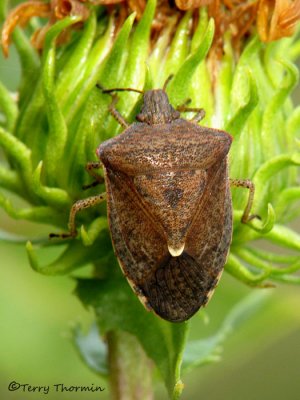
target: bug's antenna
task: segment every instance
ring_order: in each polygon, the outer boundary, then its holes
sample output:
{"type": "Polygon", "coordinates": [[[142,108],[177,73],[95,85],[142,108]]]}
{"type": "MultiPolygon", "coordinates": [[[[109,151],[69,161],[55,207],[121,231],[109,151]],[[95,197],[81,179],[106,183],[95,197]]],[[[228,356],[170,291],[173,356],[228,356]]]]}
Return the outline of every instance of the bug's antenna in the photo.
{"type": "Polygon", "coordinates": [[[175,74],[170,74],[172,75],[169,75],[164,84],[162,90],[165,91],[167,86],[172,79],[173,79],[174,75],[175,74]]]}
{"type": "Polygon", "coordinates": [[[128,88],[120,88],[104,89],[100,84],[96,84],[96,87],[102,90],[103,93],[107,93],[108,94],[113,92],[122,91],[130,91],[139,93],[144,94],[144,91],[138,89],[128,88]]]}

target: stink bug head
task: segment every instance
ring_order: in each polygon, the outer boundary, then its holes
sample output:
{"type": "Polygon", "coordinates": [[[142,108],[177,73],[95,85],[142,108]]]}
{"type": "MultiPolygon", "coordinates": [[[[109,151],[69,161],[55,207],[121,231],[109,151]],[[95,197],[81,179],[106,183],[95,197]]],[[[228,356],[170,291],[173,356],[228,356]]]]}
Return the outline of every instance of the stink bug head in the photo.
{"type": "Polygon", "coordinates": [[[167,95],[165,91],[160,89],[156,90],[150,90],[145,92],[141,111],[136,118],[139,122],[143,122],[151,125],[169,123],[181,117],[179,111],[175,110],[170,103],[167,95]]]}

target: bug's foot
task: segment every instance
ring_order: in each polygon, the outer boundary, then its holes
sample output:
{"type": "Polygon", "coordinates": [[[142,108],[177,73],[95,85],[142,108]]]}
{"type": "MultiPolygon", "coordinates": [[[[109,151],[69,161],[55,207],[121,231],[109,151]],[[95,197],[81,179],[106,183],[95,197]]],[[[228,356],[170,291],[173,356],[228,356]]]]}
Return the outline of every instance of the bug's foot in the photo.
{"type": "Polygon", "coordinates": [[[70,233],[60,233],[62,234],[50,233],[49,235],[49,239],[56,238],[64,239],[71,238],[75,238],[77,234],[76,232],[74,233],[68,232],[70,233]]]}
{"type": "Polygon", "coordinates": [[[82,187],[83,190],[86,190],[96,186],[100,184],[101,183],[103,182],[95,181],[90,184],[84,185],[82,187]]]}
{"type": "Polygon", "coordinates": [[[261,221],[262,221],[262,218],[257,214],[252,214],[247,217],[242,217],[242,220],[241,218],[242,223],[247,223],[253,220],[253,219],[257,219],[261,221]]]}

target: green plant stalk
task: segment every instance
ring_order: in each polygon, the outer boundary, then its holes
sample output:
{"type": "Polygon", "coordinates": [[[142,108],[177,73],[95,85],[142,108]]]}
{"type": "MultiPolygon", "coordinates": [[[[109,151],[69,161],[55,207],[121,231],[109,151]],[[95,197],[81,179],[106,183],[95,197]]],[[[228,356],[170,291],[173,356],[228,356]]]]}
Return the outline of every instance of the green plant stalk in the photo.
{"type": "Polygon", "coordinates": [[[108,363],[110,372],[109,376],[112,400],[153,400],[153,385],[152,378],[153,366],[137,339],[128,333],[120,331],[109,331],[106,336],[108,351],[108,363]]]}

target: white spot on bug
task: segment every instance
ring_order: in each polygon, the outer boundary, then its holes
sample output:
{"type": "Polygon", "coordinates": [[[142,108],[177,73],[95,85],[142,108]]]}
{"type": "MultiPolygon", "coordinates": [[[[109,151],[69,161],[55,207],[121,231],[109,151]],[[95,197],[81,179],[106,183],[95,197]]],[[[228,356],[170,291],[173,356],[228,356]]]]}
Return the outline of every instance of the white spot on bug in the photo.
{"type": "Polygon", "coordinates": [[[184,249],[185,245],[184,243],[180,248],[176,248],[176,249],[168,245],[168,249],[170,254],[174,257],[177,257],[181,255],[184,249]]]}

